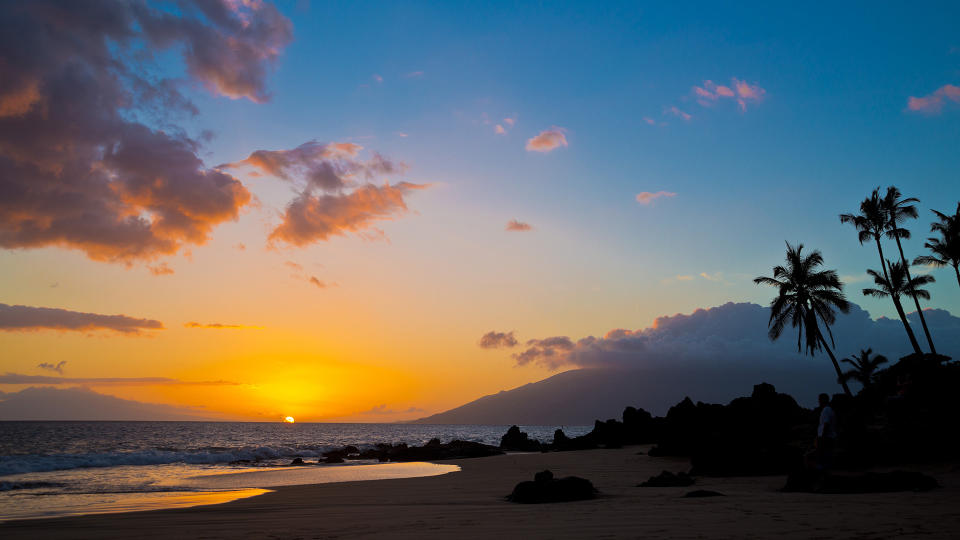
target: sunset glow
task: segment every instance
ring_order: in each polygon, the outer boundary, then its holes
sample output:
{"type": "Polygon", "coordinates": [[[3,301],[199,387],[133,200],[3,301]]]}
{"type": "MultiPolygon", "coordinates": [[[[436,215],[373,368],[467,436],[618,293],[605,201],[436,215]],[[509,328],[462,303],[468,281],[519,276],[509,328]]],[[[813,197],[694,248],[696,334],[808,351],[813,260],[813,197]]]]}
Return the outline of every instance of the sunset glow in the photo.
{"type": "MultiPolygon", "coordinates": [[[[414,420],[588,364],[599,348],[620,346],[615,336],[641,336],[663,329],[665,318],[736,303],[768,304],[770,297],[750,280],[782,255],[783,241],[816,243],[870,318],[899,318],[890,301],[860,295],[872,260],[836,221],[875,186],[896,185],[922,202],[904,251],[920,256],[934,210],[951,211],[957,196],[959,86],[955,13],[932,17],[881,6],[853,28],[845,17],[787,16],[782,7],[567,4],[487,4],[478,12],[450,4],[357,3],[322,7],[308,2],[146,3],[83,3],[8,10],[0,83],[0,399],[32,388],[81,389],[158,417],[275,422],[388,422],[414,420]],[[842,49],[846,39],[872,46],[842,49]]],[[[948,268],[921,267],[938,280],[929,286],[937,309],[960,314],[960,299],[948,268]]]]}

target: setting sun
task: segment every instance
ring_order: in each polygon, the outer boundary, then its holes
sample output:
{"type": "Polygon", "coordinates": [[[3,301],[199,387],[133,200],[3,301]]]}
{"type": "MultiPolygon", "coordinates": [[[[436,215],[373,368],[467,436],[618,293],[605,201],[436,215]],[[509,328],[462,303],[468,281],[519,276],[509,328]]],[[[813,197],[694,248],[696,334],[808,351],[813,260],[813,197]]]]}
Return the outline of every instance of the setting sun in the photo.
{"type": "Polygon", "coordinates": [[[286,416],[284,419],[284,422],[289,423],[294,423],[295,421],[294,417],[290,416],[286,416]]]}

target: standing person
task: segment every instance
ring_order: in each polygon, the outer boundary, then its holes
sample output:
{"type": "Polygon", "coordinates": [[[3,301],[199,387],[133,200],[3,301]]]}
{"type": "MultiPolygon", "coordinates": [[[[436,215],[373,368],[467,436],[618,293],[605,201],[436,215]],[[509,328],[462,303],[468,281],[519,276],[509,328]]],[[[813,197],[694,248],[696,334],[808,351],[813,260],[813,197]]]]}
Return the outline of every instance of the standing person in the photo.
{"type": "Polygon", "coordinates": [[[830,396],[824,392],[819,395],[819,404],[821,409],[818,428],[817,430],[816,447],[817,469],[828,469],[832,465],[833,453],[837,436],[837,426],[836,415],[830,404],[830,396]]]}

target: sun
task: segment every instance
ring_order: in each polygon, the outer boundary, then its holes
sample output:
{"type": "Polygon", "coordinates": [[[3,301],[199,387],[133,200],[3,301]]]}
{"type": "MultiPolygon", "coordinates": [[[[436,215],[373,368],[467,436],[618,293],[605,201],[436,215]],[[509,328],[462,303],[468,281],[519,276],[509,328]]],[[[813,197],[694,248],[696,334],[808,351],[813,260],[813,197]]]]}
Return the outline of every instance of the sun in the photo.
{"type": "Polygon", "coordinates": [[[284,422],[289,423],[294,423],[295,421],[295,419],[291,416],[287,416],[284,418],[284,422]]]}

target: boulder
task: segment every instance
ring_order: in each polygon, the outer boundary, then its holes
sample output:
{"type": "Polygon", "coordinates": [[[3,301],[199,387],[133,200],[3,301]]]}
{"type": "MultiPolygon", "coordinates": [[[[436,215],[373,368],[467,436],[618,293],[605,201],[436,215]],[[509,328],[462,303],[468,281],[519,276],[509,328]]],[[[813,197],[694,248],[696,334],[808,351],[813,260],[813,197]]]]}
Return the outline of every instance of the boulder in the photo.
{"type": "Polygon", "coordinates": [[[541,450],[541,443],[534,439],[530,439],[527,433],[521,431],[518,426],[514,425],[508,429],[506,434],[501,438],[500,447],[503,450],[532,452],[541,450]]]}
{"type": "Polygon", "coordinates": [[[506,498],[512,502],[529,504],[563,502],[591,499],[596,496],[597,491],[589,480],[573,476],[556,479],[551,471],[548,470],[536,473],[534,481],[526,481],[518,483],[511,494],[506,498]]]}

